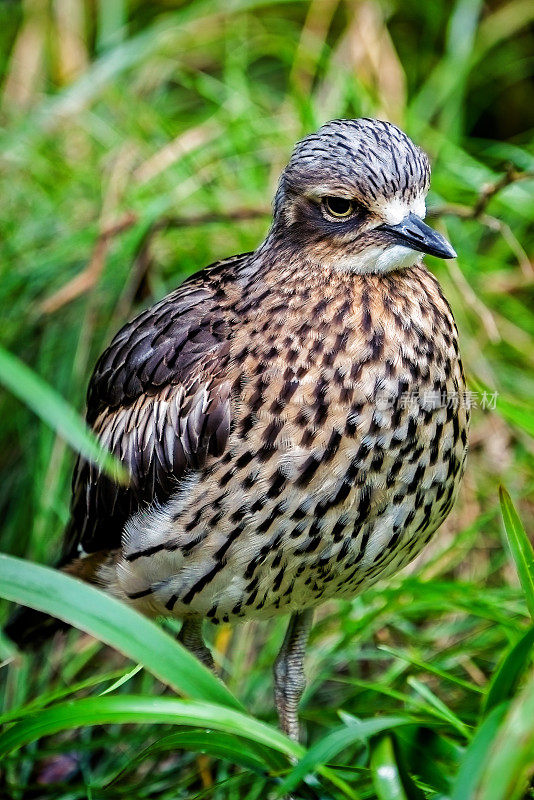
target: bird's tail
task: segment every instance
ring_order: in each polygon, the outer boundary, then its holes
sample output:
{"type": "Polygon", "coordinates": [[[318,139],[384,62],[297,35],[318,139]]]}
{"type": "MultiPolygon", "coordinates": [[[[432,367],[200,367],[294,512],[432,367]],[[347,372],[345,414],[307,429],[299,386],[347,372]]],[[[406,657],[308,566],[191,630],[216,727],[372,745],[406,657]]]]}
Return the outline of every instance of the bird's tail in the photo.
{"type": "Polygon", "coordinates": [[[48,614],[27,607],[19,606],[15,610],[4,629],[5,634],[20,650],[36,651],[57,632],[68,629],[69,625],[65,622],[48,614]]]}
{"type": "MultiPolygon", "coordinates": [[[[4,628],[4,632],[11,641],[21,650],[36,651],[57,632],[67,630],[70,626],[64,621],[48,614],[28,607],[18,606],[15,610],[4,628]]],[[[62,571],[89,583],[99,584],[96,576],[98,567],[108,558],[110,554],[99,552],[83,558],[76,558],[70,559],[67,555],[55,566],[62,571]]]]}

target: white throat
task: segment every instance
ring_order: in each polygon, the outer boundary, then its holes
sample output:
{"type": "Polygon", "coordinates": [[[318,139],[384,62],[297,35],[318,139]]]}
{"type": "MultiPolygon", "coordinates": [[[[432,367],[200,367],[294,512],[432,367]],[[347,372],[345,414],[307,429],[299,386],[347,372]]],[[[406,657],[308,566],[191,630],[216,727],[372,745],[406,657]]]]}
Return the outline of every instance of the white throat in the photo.
{"type": "MultiPolygon", "coordinates": [[[[336,269],[340,271],[348,271],[360,274],[369,273],[381,274],[400,269],[413,267],[423,256],[421,252],[400,244],[388,244],[381,246],[371,245],[356,256],[348,255],[339,259],[336,263],[336,269]]],[[[419,195],[408,204],[398,199],[384,201],[380,206],[382,218],[390,225],[397,225],[411,213],[423,219],[426,214],[425,199],[423,195],[419,195]]]]}
{"type": "Polygon", "coordinates": [[[423,254],[408,247],[397,244],[393,244],[383,247],[371,246],[356,255],[348,255],[337,259],[334,266],[337,271],[350,272],[360,274],[371,273],[380,274],[399,269],[412,267],[421,259],[423,254]]]}

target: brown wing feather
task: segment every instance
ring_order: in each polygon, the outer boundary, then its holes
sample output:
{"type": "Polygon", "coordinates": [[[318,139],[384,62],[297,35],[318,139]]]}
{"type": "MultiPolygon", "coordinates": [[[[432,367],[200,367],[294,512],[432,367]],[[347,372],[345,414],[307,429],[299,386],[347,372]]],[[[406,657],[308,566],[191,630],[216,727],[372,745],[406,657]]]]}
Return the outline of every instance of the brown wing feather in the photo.
{"type": "Polygon", "coordinates": [[[225,309],[225,283],[231,283],[235,268],[246,258],[246,254],[214,265],[191,278],[173,293],[126,325],[117,335],[97,363],[88,391],[87,419],[101,440],[126,466],[131,476],[129,486],[119,486],[101,473],[96,466],[80,458],[74,472],[70,523],[65,536],[63,564],[76,556],[80,547],[88,553],[120,547],[122,529],[125,522],[142,504],[167,500],[187,470],[202,468],[209,456],[220,456],[226,447],[231,425],[231,388],[227,375],[227,358],[232,330],[230,315],[225,309]]]}

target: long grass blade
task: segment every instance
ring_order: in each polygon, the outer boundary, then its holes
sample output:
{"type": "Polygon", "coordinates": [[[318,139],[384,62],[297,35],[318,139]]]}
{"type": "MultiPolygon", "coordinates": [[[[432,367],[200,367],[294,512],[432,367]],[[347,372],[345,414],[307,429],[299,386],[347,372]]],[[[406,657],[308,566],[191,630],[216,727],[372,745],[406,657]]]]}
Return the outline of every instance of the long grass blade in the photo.
{"type": "Polygon", "coordinates": [[[503,520],[508,541],[530,614],[534,621],[534,550],[529,540],[509,494],[502,485],[499,489],[499,495],[503,520]]]}
{"type": "Polygon", "coordinates": [[[506,420],[527,432],[530,436],[534,436],[534,408],[526,403],[521,403],[515,402],[507,398],[503,398],[499,397],[496,405],[497,409],[506,420]]]}
{"type": "Polygon", "coordinates": [[[76,451],[89,460],[97,463],[117,481],[127,482],[127,474],[123,467],[108,451],[103,448],[93,433],[85,424],[74,409],[48,384],[20,360],[0,346],[0,382],[39,417],[52,428],[76,451]]]}
{"type": "Polygon", "coordinates": [[[49,613],[90,634],[128,656],[136,663],[141,663],[147,670],[176,691],[192,697],[241,709],[240,703],[218,679],[190,653],[155,624],[121,602],[96,588],[55,570],[6,555],[0,555],[0,597],[49,613]]]}
{"type": "Polygon", "coordinates": [[[523,800],[527,786],[534,773],[534,726],[532,722],[534,718],[534,676],[512,703],[496,734],[491,750],[490,757],[487,761],[474,796],[474,800],[523,800]]]}
{"type": "Polygon", "coordinates": [[[532,658],[532,649],[534,645],[534,626],[521,637],[505,655],[493,677],[488,690],[483,707],[485,715],[501,703],[512,698],[514,694],[520,679],[532,658]]]}
{"type": "Polygon", "coordinates": [[[405,772],[397,756],[392,737],[384,734],[373,747],[371,759],[371,773],[378,800],[425,800],[424,795],[405,772]]]}
{"type": "Polygon", "coordinates": [[[450,800],[465,800],[469,798],[474,798],[474,791],[480,776],[483,772],[498,729],[506,711],[506,704],[501,704],[493,709],[478,729],[465,753],[455,780],[450,800]]]}
{"type": "Polygon", "coordinates": [[[0,735],[0,757],[4,756],[26,744],[48,735],[80,727],[108,724],[125,724],[160,723],[203,727],[237,735],[266,746],[286,756],[296,758],[302,756],[304,749],[274,728],[234,709],[199,701],[162,697],[121,695],[81,699],[55,705],[19,722],[0,735]]]}
{"type": "Polygon", "coordinates": [[[343,749],[358,742],[365,743],[372,735],[403,725],[414,724],[413,720],[402,717],[387,716],[376,719],[360,721],[355,719],[348,721],[348,724],[331,732],[310,749],[282,783],[280,789],[281,793],[292,791],[305,776],[329,761],[343,749]]]}
{"type": "Polygon", "coordinates": [[[167,751],[189,750],[222,759],[256,772],[265,773],[266,765],[258,756],[256,751],[241,737],[219,731],[204,730],[194,730],[171,734],[163,737],[156,742],[129,759],[127,765],[120,769],[103,783],[103,788],[115,784],[145,760],[167,751]]]}

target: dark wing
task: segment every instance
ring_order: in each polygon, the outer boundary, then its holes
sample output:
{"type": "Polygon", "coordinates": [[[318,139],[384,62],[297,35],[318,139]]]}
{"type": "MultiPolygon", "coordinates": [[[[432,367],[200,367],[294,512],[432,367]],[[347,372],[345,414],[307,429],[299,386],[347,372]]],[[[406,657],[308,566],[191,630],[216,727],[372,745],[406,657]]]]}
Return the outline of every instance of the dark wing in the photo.
{"type": "Polygon", "coordinates": [[[77,556],[80,548],[87,553],[120,548],[122,529],[127,519],[143,505],[155,501],[164,502],[176,488],[180,479],[189,468],[202,468],[209,456],[220,456],[226,447],[231,424],[230,391],[227,369],[231,325],[224,311],[224,282],[231,283],[235,268],[246,258],[246,254],[213,266],[194,276],[162,301],[133,320],[120,331],[98,361],[88,391],[87,419],[103,444],[123,462],[132,477],[128,486],[118,485],[100,472],[97,466],[80,457],[74,472],[70,523],[66,533],[62,564],[77,556]]]}

